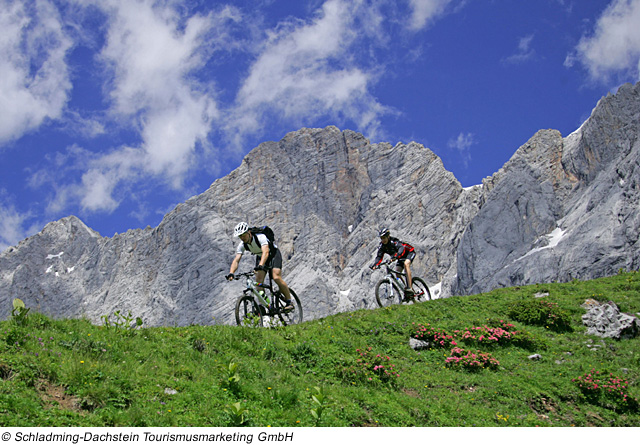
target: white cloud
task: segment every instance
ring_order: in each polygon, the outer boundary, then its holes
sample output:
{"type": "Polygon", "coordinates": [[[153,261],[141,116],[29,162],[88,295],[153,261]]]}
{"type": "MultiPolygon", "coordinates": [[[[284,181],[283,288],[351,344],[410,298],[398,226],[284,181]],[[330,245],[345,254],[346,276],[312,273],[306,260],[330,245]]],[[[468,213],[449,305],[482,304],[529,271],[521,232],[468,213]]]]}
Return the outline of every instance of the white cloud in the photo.
{"type": "Polygon", "coordinates": [[[536,53],[531,47],[532,42],[534,38],[533,34],[526,36],[519,39],[517,52],[501,60],[503,63],[514,64],[522,63],[530,60],[535,57],[536,53]]]}
{"type": "Polygon", "coordinates": [[[447,145],[450,148],[457,150],[462,160],[465,167],[467,167],[470,160],[471,160],[470,147],[476,143],[474,135],[471,133],[465,133],[467,134],[461,132],[458,136],[449,140],[447,145]]]}
{"type": "Polygon", "coordinates": [[[370,136],[374,135],[380,125],[380,116],[391,111],[380,104],[369,91],[376,74],[355,62],[351,54],[359,36],[365,32],[356,25],[356,19],[367,19],[367,23],[380,21],[374,10],[368,9],[366,14],[359,14],[360,8],[367,8],[362,1],[327,0],[313,21],[307,23],[297,22],[283,24],[269,36],[238,93],[235,109],[228,120],[227,130],[229,134],[241,135],[259,131],[267,114],[280,116],[298,124],[322,115],[329,115],[336,123],[350,120],[370,136]]]}
{"type": "MultiPolygon", "coordinates": [[[[196,80],[192,73],[201,68],[218,42],[209,39],[214,26],[223,26],[225,20],[235,20],[232,9],[226,8],[206,16],[196,14],[185,19],[168,4],[161,4],[147,0],[132,2],[124,0],[94,2],[107,14],[108,31],[105,44],[99,56],[106,69],[105,75],[111,77],[106,86],[112,107],[108,110],[111,118],[128,123],[139,133],[140,145],[113,147],[111,151],[93,160],[83,175],[81,183],[57,189],[62,200],[79,195],[82,208],[88,211],[113,211],[120,203],[114,193],[119,186],[130,187],[146,175],[156,176],[175,189],[180,189],[185,178],[198,159],[198,147],[208,146],[207,138],[213,121],[220,114],[210,86],[196,80]]],[[[222,33],[218,38],[227,38],[222,33]]]]}
{"type": "Polygon", "coordinates": [[[113,190],[118,180],[116,176],[115,170],[105,171],[93,169],[86,172],[82,177],[83,190],[84,190],[81,203],[83,208],[93,211],[112,211],[118,206],[118,202],[112,197],[113,190]]]}
{"type": "MultiPolygon", "coordinates": [[[[70,87],[65,64],[60,64],[57,76],[42,86],[52,97],[59,98],[46,116],[54,118],[65,111],[64,128],[88,139],[77,141],[86,148],[70,147],[58,157],[57,169],[31,172],[31,186],[35,188],[49,187],[53,195],[47,209],[50,215],[78,205],[84,212],[113,212],[131,192],[151,180],[181,192],[194,170],[201,169],[204,153],[210,154],[212,131],[239,143],[248,135],[258,135],[267,123],[275,121],[290,127],[304,126],[313,119],[322,117],[337,125],[348,124],[372,138],[379,134],[383,117],[396,112],[378,102],[372,89],[389,67],[375,59],[375,50],[390,44],[389,36],[378,31],[386,20],[397,26],[397,15],[390,19],[382,13],[390,8],[399,13],[399,6],[389,0],[325,0],[310,20],[288,19],[267,30],[260,17],[243,17],[235,7],[221,6],[205,15],[192,13],[191,5],[171,0],[70,0],[81,12],[75,11],[81,19],[67,24],[79,46],[93,50],[101,70],[93,80],[103,80],[102,97],[109,109],[87,112],[77,109],[63,110],[70,87]],[[227,74],[216,71],[225,61],[249,53],[255,56],[238,73],[232,90],[218,91],[214,80],[227,74]],[[132,136],[109,147],[88,142],[90,138],[100,136],[101,141],[107,140],[116,126],[115,137],[120,129],[130,130],[132,136]],[[80,29],[92,20],[96,11],[100,11],[96,30],[80,29]],[[218,95],[227,97],[222,106],[218,95]]],[[[452,0],[410,1],[411,25],[414,31],[425,28],[443,13],[452,0]]],[[[2,23],[16,30],[33,18],[16,5],[12,14],[0,13],[2,23]]],[[[62,61],[71,44],[58,29],[54,34],[61,43],[49,59],[62,61]]],[[[41,19],[30,32],[46,32],[45,20],[41,19]]],[[[30,128],[36,128],[46,117],[31,119],[30,128]]],[[[1,41],[1,47],[18,48],[18,43],[1,41]]],[[[13,93],[21,91],[15,82],[5,89],[13,93]]],[[[7,71],[17,79],[24,73],[15,69],[7,71]]],[[[42,0],[36,4],[49,5],[48,0],[42,0]]]]}
{"type": "Polygon", "coordinates": [[[606,81],[614,74],[621,74],[625,76],[631,76],[636,80],[640,80],[640,0],[614,0],[604,12],[596,24],[593,35],[583,37],[576,48],[576,53],[568,56],[565,64],[569,66],[577,60],[585,66],[593,80],[606,81]]]}
{"type": "Polygon", "coordinates": [[[182,31],[180,19],[173,10],[156,8],[151,2],[131,2],[124,0],[112,3],[113,8],[106,45],[101,54],[106,63],[113,68],[114,76],[111,94],[115,107],[112,111],[125,117],[138,119],[143,137],[144,167],[154,174],[166,174],[179,183],[193,159],[196,144],[204,140],[209,132],[211,119],[216,117],[218,111],[214,100],[208,93],[206,87],[189,78],[190,73],[201,66],[203,62],[201,55],[204,39],[211,25],[211,21],[197,14],[187,20],[182,31]]]}
{"type": "Polygon", "coordinates": [[[56,8],[46,0],[26,3],[18,1],[0,0],[0,79],[0,144],[18,138],[41,125],[47,118],[54,119],[60,117],[67,101],[71,86],[68,70],[64,59],[73,42],[63,34],[60,18],[56,8]]]}
{"type": "Polygon", "coordinates": [[[181,31],[180,18],[177,13],[167,8],[154,7],[151,1],[134,2],[123,0],[108,2],[109,26],[106,45],[101,52],[102,59],[112,68],[114,75],[112,83],[113,88],[110,93],[115,105],[114,111],[126,115],[132,115],[140,111],[170,104],[175,108],[179,107],[184,100],[172,105],[172,100],[198,94],[190,89],[185,77],[191,70],[198,67],[201,62],[198,51],[209,25],[207,18],[197,15],[189,18],[181,31]]]}
{"type": "Polygon", "coordinates": [[[474,136],[472,133],[461,133],[455,138],[453,138],[448,141],[448,147],[453,148],[460,150],[464,150],[468,148],[475,143],[474,136]]]}
{"type": "MultiPolygon", "coordinates": [[[[265,125],[267,117],[277,116],[297,126],[320,116],[328,116],[337,125],[347,122],[371,138],[380,136],[383,116],[398,114],[395,110],[380,103],[373,93],[374,86],[389,67],[373,58],[357,57],[360,53],[367,54],[374,47],[394,44],[382,30],[385,20],[397,24],[394,12],[387,18],[388,6],[395,12],[400,11],[396,2],[383,0],[374,2],[358,0],[326,0],[312,21],[281,23],[268,36],[267,41],[262,43],[257,57],[239,90],[235,108],[227,121],[227,134],[235,135],[237,145],[241,144],[243,135],[258,132],[265,125]]],[[[409,28],[413,31],[423,30],[444,14],[453,0],[409,0],[409,28]]],[[[465,2],[461,1],[457,3],[461,8],[465,2]]]]}
{"type": "Polygon", "coordinates": [[[98,118],[84,115],[74,110],[68,110],[65,116],[66,118],[63,124],[65,129],[69,134],[78,135],[90,139],[106,133],[105,125],[102,118],[98,118]]]}
{"type": "Polygon", "coordinates": [[[16,245],[27,236],[31,234],[35,231],[33,227],[25,228],[27,222],[32,216],[29,212],[23,213],[16,209],[13,201],[5,189],[0,189],[0,253],[12,246],[16,245]]]}
{"type": "Polygon", "coordinates": [[[428,26],[436,19],[444,13],[447,7],[451,2],[451,0],[408,0],[412,11],[409,22],[410,28],[414,30],[422,29],[428,26]]]}
{"type": "Polygon", "coordinates": [[[25,238],[25,233],[22,227],[27,217],[28,216],[20,214],[13,206],[6,206],[0,203],[0,253],[9,247],[17,244],[21,240],[25,238]]]}

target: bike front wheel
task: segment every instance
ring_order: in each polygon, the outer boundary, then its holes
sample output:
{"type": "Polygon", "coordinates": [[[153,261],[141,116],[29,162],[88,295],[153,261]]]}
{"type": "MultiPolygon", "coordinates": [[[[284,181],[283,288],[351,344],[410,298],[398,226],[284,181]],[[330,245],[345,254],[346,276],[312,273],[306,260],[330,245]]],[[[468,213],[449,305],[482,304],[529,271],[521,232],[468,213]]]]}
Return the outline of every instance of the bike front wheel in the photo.
{"type": "Polygon", "coordinates": [[[381,307],[385,307],[389,306],[393,304],[400,304],[402,301],[402,292],[394,282],[388,278],[384,278],[377,283],[375,289],[375,294],[377,303],[381,307]]]}
{"type": "Polygon", "coordinates": [[[263,320],[261,308],[253,296],[244,294],[237,301],[235,309],[235,313],[236,321],[238,326],[259,327],[263,327],[263,320]]]}
{"type": "Polygon", "coordinates": [[[414,299],[413,297],[414,302],[421,302],[431,300],[431,295],[428,287],[425,281],[418,277],[412,277],[412,289],[414,293],[414,299]]]}

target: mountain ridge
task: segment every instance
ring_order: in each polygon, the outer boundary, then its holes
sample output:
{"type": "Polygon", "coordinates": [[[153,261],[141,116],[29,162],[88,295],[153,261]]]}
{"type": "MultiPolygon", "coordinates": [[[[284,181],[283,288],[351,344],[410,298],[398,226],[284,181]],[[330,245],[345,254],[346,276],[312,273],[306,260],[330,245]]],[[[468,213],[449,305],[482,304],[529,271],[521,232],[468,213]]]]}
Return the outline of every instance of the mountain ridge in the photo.
{"type": "Polygon", "coordinates": [[[466,239],[462,241],[458,256],[461,274],[453,288],[462,293],[474,293],[485,289],[537,282],[568,281],[574,278],[588,279],[614,273],[617,268],[637,269],[639,265],[637,244],[639,226],[637,207],[640,146],[638,142],[640,115],[640,84],[621,86],[618,93],[601,99],[588,120],[577,130],[566,138],[551,129],[539,132],[520,148],[495,176],[505,179],[492,190],[491,205],[484,207],[468,229],[466,239]],[[516,264],[514,260],[520,260],[558,227],[568,232],[560,244],[516,264]],[[543,162],[526,162],[527,154],[557,146],[555,157],[546,156],[543,161],[553,160],[553,174],[535,171],[543,162]],[[492,264],[482,265],[473,259],[472,251],[483,251],[482,240],[501,240],[503,244],[481,260],[492,264]],[[500,238],[491,232],[497,214],[511,219],[505,222],[508,236],[500,238]],[[542,271],[536,261],[546,263],[546,272],[542,271]],[[510,167],[512,174],[504,174],[510,167]],[[592,260],[580,256],[590,255],[592,260]]]}
{"type": "MultiPolygon", "coordinates": [[[[614,273],[619,268],[637,269],[640,217],[637,212],[640,147],[638,140],[640,108],[640,84],[622,86],[617,93],[601,99],[588,120],[566,139],[556,130],[540,130],[521,146],[504,166],[477,186],[465,189],[432,151],[418,143],[371,143],[361,134],[331,126],[321,129],[304,128],[287,134],[279,141],[264,142],[252,150],[235,170],[213,182],[207,190],[174,207],[155,228],[131,230],[110,238],[102,237],[73,215],[47,225],[41,232],[0,253],[0,316],[7,317],[11,298],[20,297],[30,307],[57,317],[86,317],[95,322],[115,310],[132,311],[149,325],[232,324],[232,307],[242,288],[224,280],[236,244],[231,235],[234,224],[241,220],[273,226],[284,260],[284,278],[301,295],[306,319],[373,306],[372,289],[380,275],[368,269],[378,244],[377,231],[380,225],[390,226],[395,234],[419,250],[413,270],[443,297],[476,293],[518,284],[593,278],[614,273]]],[[[244,259],[241,267],[252,267],[251,259],[244,259]]]]}

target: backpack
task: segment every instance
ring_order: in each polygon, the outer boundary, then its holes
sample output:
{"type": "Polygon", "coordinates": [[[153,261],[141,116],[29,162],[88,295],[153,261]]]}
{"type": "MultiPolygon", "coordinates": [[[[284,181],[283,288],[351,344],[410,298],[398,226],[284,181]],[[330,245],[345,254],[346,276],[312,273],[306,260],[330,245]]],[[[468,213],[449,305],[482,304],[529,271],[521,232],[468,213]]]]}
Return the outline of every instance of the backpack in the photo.
{"type": "Polygon", "coordinates": [[[265,235],[272,244],[275,240],[274,233],[272,229],[268,226],[264,225],[266,226],[256,227],[252,227],[248,229],[253,233],[256,234],[260,233],[265,235]]]}
{"type": "MultiPolygon", "coordinates": [[[[264,234],[267,238],[269,242],[269,247],[270,253],[272,256],[275,249],[274,243],[275,239],[273,230],[268,226],[264,226],[250,227],[249,230],[252,234],[254,238],[257,242],[256,235],[259,234],[264,234]]],[[[245,249],[248,249],[248,247],[245,242],[245,249]]]]}

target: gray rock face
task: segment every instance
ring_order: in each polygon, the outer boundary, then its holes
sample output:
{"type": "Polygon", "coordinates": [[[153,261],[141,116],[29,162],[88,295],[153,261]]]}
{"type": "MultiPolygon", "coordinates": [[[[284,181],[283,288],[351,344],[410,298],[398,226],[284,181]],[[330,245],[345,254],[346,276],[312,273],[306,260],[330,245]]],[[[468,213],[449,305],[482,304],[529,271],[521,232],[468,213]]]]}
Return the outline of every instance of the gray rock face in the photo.
{"type": "MultiPolygon", "coordinates": [[[[464,190],[435,154],[418,144],[372,144],[360,134],[331,127],[325,129],[304,129],[286,135],[280,142],[265,142],[252,151],[235,171],[213,183],[207,191],[177,206],[156,228],[130,231],[111,238],[102,238],[73,216],[49,224],[41,233],[0,254],[0,310],[5,317],[12,298],[20,297],[28,307],[58,317],[86,317],[98,323],[101,316],[120,310],[142,317],[146,325],[174,325],[232,323],[232,311],[243,284],[224,280],[238,240],[232,239],[232,227],[240,220],[272,226],[284,258],[283,277],[302,299],[306,320],[338,312],[374,306],[372,290],[381,273],[368,270],[378,245],[377,230],[381,224],[389,225],[398,236],[414,245],[420,251],[414,272],[435,285],[448,273],[455,273],[455,250],[465,227],[479,207],[479,190],[464,190]]],[[[242,258],[241,271],[253,268],[253,258],[242,258]]]]}
{"type": "Polygon", "coordinates": [[[452,293],[469,294],[512,285],[594,278],[613,274],[620,269],[637,270],[640,264],[639,234],[640,170],[640,84],[623,86],[616,95],[603,98],[583,126],[565,139],[556,131],[542,130],[518,150],[498,173],[484,181],[485,203],[467,228],[457,252],[458,275],[452,279],[452,293]]]}
{"type": "MultiPolygon", "coordinates": [[[[508,163],[480,186],[464,189],[432,151],[418,144],[372,144],[360,134],[332,127],[300,130],[286,135],[281,141],[263,143],[250,152],[236,170],[214,182],[208,190],[175,207],[157,227],[131,231],[106,239],[73,216],[48,224],[43,231],[0,254],[0,318],[9,316],[12,298],[21,298],[29,308],[57,317],[85,317],[99,324],[100,317],[118,310],[142,317],[146,325],[232,324],[232,311],[243,284],[224,280],[234,253],[233,226],[240,220],[272,226],[284,259],[283,276],[301,298],[306,319],[374,306],[373,287],[383,273],[368,270],[378,245],[377,228],[389,225],[394,235],[415,246],[418,252],[413,273],[424,278],[437,298],[486,291],[500,286],[601,276],[638,267],[639,199],[639,85],[622,87],[616,95],[602,99],[588,122],[567,138],[552,130],[541,131],[517,151],[508,163]]],[[[253,259],[244,257],[240,270],[252,269],[253,259]]]]}

